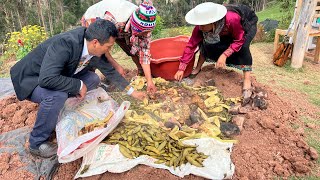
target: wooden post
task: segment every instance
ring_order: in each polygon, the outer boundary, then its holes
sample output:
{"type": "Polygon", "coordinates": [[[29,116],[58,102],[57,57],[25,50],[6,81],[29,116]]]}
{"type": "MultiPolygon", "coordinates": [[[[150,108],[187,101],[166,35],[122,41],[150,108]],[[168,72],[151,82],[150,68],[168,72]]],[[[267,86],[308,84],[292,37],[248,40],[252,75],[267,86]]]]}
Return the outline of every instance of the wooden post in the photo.
{"type": "Polygon", "coordinates": [[[296,40],[294,45],[292,59],[291,63],[291,67],[296,68],[301,68],[303,63],[304,57],[305,52],[307,44],[309,33],[311,27],[311,23],[315,12],[315,8],[317,3],[317,1],[311,0],[303,0],[299,20],[297,25],[296,40]]]}
{"type": "Polygon", "coordinates": [[[318,35],[317,39],[316,48],[315,54],[315,58],[314,59],[316,63],[320,63],[320,38],[318,35]]]}
{"type": "Polygon", "coordinates": [[[274,53],[275,53],[278,47],[279,43],[279,36],[280,36],[277,28],[275,32],[274,45],[274,53]]]}
{"type": "Polygon", "coordinates": [[[294,34],[292,38],[293,38],[293,43],[295,43],[295,41],[297,33],[297,29],[299,18],[301,13],[302,3],[303,0],[297,0],[295,10],[297,11],[295,11],[296,13],[294,19],[294,26],[293,30],[294,34]]]}

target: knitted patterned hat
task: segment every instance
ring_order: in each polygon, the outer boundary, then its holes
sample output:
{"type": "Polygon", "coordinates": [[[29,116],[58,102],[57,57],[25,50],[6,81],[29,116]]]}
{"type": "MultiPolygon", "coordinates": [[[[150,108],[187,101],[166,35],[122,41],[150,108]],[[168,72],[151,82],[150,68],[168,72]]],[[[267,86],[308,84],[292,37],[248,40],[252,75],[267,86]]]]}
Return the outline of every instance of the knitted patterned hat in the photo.
{"type": "Polygon", "coordinates": [[[156,16],[157,12],[155,8],[150,0],[144,0],[139,6],[139,8],[134,12],[133,13],[131,17],[131,28],[135,33],[139,33],[147,30],[151,30],[155,27],[156,23],[156,16]]]}

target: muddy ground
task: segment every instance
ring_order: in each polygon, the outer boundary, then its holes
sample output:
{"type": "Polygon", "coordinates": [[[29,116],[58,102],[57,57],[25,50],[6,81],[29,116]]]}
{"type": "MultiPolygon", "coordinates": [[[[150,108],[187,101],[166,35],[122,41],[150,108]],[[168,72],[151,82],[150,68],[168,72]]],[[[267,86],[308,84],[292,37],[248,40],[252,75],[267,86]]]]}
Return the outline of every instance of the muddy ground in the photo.
{"type": "MultiPolygon", "coordinates": [[[[312,147],[311,149],[303,139],[304,133],[303,128],[293,129],[292,124],[301,124],[298,118],[299,114],[298,109],[288,102],[282,99],[268,87],[260,84],[253,79],[254,86],[263,88],[268,94],[268,101],[269,105],[267,110],[263,110],[251,109],[248,113],[243,115],[245,118],[243,129],[240,135],[236,137],[239,141],[234,147],[232,155],[232,159],[236,167],[236,171],[233,179],[272,179],[276,177],[303,176],[309,174],[318,156],[317,152],[312,147]]],[[[32,127],[36,117],[38,105],[27,101],[20,102],[14,97],[10,97],[0,101],[0,133],[2,133],[22,127],[28,126],[32,127]]],[[[199,74],[196,78],[196,83],[200,84],[209,79],[214,79],[218,88],[225,97],[236,97],[241,96],[241,79],[242,75],[234,71],[226,70],[217,70],[210,66],[206,66],[199,74]]],[[[180,179],[165,170],[156,169],[140,165],[127,172],[119,174],[106,173],[85,179],[155,179],[180,179]]],[[[0,154],[0,179],[29,179],[33,175],[25,171],[17,170],[23,165],[16,154],[3,154],[0,154]]],[[[74,162],[61,165],[53,179],[72,179],[80,166],[82,160],[78,160],[74,162]]],[[[203,179],[192,175],[184,178],[186,179],[203,179]]],[[[314,129],[320,128],[315,126],[314,129]]]]}

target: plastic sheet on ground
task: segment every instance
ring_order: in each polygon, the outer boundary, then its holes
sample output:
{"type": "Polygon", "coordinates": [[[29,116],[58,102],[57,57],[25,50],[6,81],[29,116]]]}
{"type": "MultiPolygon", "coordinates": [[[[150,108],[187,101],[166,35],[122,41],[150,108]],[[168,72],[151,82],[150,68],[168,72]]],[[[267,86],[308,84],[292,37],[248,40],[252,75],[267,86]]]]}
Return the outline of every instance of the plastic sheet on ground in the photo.
{"type": "Polygon", "coordinates": [[[40,179],[41,175],[46,177],[46,179],[51,179],[52,176],[59,164],[58,161],[57,156],[50,158],[45,159],[33,157],[25,148],[25,145],[26,141],[29,137],[30,131],[31,133],[31,128],[25,127],[14,130],[4,133],[0,135],[0,143],[2,144],[0,148],[0,154],[3,153],[7,153],[11,154],[15,152],[17,152],[19,156],[21,161],[26,165],[22,167],[21,166],[21,170],[26,170],[30,172],[35,175],[36,179],[40,179]]]}
{"type": "Polygon", "coordinates": [[[210,156],[203,162],[204,167],[197,167],[192,165],[188,163],[179,167],[175,169],[169,167],[162,164],[155,164],[154,161],[156,160],[148,156],[140,156],[134,159],[129,159],[124,157],[119,150],[119,145],[110,145],[102,143],[90,152],[86,154],[83,158],[82,164],[80,168],[75,177],[75,178],[86,177],[94,175],[101,174],[105,172],[120,173],[127,171],[131,169],[139,164],[144,164],[156,168],[167,169],[173,174],[182,177],[191,174],[211,179],[231,179],[234,173],[235,167],[231,160],[231,157],[230,157],[233,145],[232,143],[227,143],[218,141],[212,138],[204,138],[200,139],[186,140],[182,142],[189,145],[194,144],[199,145],[196,150],[210,156]]]}
{"type": "Polygon", "coordinates": [[[58,155],[60,163],[65,163],[73,161],[83,156],[97,146],[120,122],[123,118],[126,112],[130,106],[130,102],[126,101],[122,103],[120,107],[118,105],[102,88],[99,88],[88,92],[84,100],[81,101],[76,98],[69,98],[66,102],[64,108],[61,110],[56,128],[58,147],[58,155]],[[94,131],[79,135],[79,133],[83,127],[87,124],[92,122],[103,121],[110,112],[114,114],[108,122],[107,127],[102,127],[94,130],[94,131]]]}
{"type": "Polygon", "coordinates": [[[0,86],[1,84],[0,93],[0,99],[2,99],[6,97],[11,95],[15,95],[15,93],[12,82],[10,78],[0,78],[0,86]]]}

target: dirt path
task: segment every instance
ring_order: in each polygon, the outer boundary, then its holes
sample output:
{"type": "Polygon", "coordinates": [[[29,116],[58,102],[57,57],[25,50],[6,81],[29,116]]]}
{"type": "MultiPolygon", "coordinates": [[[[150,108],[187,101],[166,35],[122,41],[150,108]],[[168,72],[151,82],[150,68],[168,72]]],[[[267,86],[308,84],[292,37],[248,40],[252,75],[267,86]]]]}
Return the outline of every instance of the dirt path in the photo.
{"type": "MultiPolygon", "coordinates": [[[[314,166],[313,158],[316,158],[317,154],[314,149],[310,148],[303,139],[303,132],[296,131],[292,128],[292,124],[301,123],[299,119],[300,113],[302,113],[290,99],[281,99],[279,95],[270,89],[270,87],[262,85],[254,80],[254,85],[263,88],[268,92],[269,98],[269,106],[267,110],[262,110],[252,111],[245,115],[245,121],[243,129],[241,133],[237,138],[240,142],[234,146],[232,158],[236,168],[234,179],[272,179],[280,176],[285,178],[292,175],[296,176],[300,176],[308,174],[314,166]]],[[[0,133],[6,132],[24,126],[32,126],[36,116],[37,105],[27,101],[19,102],[13,97],[8,99],[0,101],[0,133]]],[[[234,71],[222,70],[216,70],[211,67],[207,67],[197,76],[199,84],[209,78],[213,78],[218,88],[225,97],[235,97],[240,96],[242,75],[234,71]]],[[[156,169],[144,166],[139,166],[127,172],[119,174],[105,173],[101,175],[94,176],[86,179],[144,179],[179,179],[177,176],[171,175],[168,171],[156,169]]],[[[81,164],[81,159],[71,163],[63,164],[58,171],[54,179],[72,179],[81,164]]],[[[14,155],[10,155],[6,160],[1,162],[0,171],[0,179],[10,179],[14,173],[19,168],[14,166],[16,162],[16,158],[10,158],[14,155]]],[[[253,46],[254,55],[267,60],[269,55],[257,47],[253,46]]],[[[317,109],[304,100],[306,108],[316,111],[317,109]]],[[[301,98],[299,94],[295,92],[291,92],[292,99],[301,98]]],[[[27,175],[24,173],[18,173],[15,179],[22,179],[27,175]]],[[[187,179],[203,179],[192,175],[185,177],[187,179]]],[[[315,113],[309,111],[310,115],[315,113]]]]}

